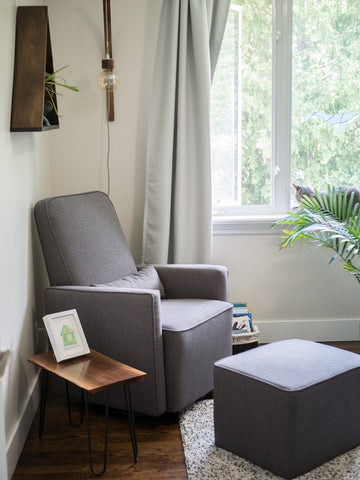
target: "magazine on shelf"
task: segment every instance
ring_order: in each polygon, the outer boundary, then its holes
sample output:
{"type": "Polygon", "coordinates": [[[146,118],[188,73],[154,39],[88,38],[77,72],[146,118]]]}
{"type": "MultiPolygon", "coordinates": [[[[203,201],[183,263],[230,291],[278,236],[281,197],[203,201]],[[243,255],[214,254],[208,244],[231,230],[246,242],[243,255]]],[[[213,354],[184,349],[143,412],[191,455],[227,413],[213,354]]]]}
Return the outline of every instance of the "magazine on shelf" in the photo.
{"type": "Polygon", "coordinates": [[[251,333],[253,331],[252,322],[252,314],[250,313],[243,313],[245,314],[235,315],[233,317],[232,330],[233,336],[235,333],[235,335],[247,333],[251,333]]]}

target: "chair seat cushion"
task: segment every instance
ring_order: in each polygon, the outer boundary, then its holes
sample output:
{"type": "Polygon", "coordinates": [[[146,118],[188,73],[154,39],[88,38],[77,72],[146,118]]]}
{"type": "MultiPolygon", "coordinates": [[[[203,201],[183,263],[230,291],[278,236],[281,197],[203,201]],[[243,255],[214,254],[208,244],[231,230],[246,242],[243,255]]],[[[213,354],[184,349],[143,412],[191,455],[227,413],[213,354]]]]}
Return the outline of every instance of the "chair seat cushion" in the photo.
{"type": "Polygon", "coordinates": [[[210,319],[232,308],[232,305],[226,302],[206,299],[194,299],[164,299],[161,303],[162,329],[166,331],[178,332],[192,329],[206,322],[210,319]]]}

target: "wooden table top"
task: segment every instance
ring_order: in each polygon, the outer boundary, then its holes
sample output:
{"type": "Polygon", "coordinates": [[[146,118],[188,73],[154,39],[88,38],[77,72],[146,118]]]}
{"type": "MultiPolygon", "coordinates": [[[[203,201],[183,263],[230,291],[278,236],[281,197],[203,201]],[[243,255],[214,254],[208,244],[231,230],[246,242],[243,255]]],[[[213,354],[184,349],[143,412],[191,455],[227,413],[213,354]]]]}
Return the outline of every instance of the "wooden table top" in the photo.
{"type": "Polygon", "coordinates": [[[112,359],[90,348],[89,354],[71,359],[58,363],[52,351],[34,355],[28,358],[28,361],[45,369],[89,392],[94,393],[102,391],[119,384],[135,382],[144,379],[146,373],[112,359]]]}

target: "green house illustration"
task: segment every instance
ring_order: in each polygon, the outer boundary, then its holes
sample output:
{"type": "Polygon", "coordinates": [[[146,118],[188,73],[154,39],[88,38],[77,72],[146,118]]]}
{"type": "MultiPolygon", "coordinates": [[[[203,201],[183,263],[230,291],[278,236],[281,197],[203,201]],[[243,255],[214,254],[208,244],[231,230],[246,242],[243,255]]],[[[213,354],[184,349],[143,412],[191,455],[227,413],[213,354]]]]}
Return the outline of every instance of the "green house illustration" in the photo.
{"type": "Polygon", "coordinates": [[[69,326],[65,325],[62,327],[61,334],[63,340],[64,346],[65,347],[71,345],[77,344],[77,343],[74,332],[69,326]]]}

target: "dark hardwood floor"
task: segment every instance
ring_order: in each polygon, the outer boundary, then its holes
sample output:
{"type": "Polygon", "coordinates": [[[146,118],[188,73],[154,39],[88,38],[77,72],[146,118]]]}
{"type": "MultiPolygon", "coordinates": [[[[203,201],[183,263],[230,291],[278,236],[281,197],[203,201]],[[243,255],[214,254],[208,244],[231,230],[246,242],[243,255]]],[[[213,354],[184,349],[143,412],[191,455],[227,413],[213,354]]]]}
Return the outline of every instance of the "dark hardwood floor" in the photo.
{"type": "MultiPolygon", "coordinates": [[[[166,479],[177,480],[186,480],[187,476],[177,414],[166,414],[156,418],[138,415],[135,420],[139,453],[139,462],[134,464],[130,434],[127,421],[127,416],[111,409],[109,420],[108,462],[106,471],[102,478],[109,480],[127,479],[158,480],[166,479]]],[[[49,392],[46,413],[45,427],[42,441],[38,437],[39,411],[35,418],[12,480],[75,480],[95,478],[90,471],[88,460],[87,429],[85,421],[81,427],[71,427],[68,421],[66,399],[49,392]]],[[[92,404],[90,411],[93,444],[94,468],[100,470],[102,460],[104,433],[104,408],[92,404]]],[[[331,344],[360,354],[360,342],[336,342],[331,344]]],[[[73,422],[77,421],[80,415],[80,409],[73,409],[73,422]]]]}
{"type": "MultiPolygon", "coordinates": [[[[111,409],[109,416],[108,451],[107,468],[103,476],[104,480],[127,479],[160,480],[186,480],[187,476],[177,414],[165,414],[156,418],[140,415],[135,415],[135,422],[139,455],[138,463],[134,462],[131,440],[127,417],[124,413],[111,409]]],[[[38,439],[39,411],[36,415],[12,480],[72,480],[97,478],[91,473],[89,466],[86,419],[80,427],[73,427],[69,424],[66,397],[56,395],[49,390],[47,402],[44,433],[42,439],[38,439]]],[[[90,404],[90,420],[94,469],[101,472],[102,467],[104,444],[104,407],[90,404]]],[[[72,410],[73,423],[78,423],[80,418],[80,404],[74,404],[72,410]]]]}

